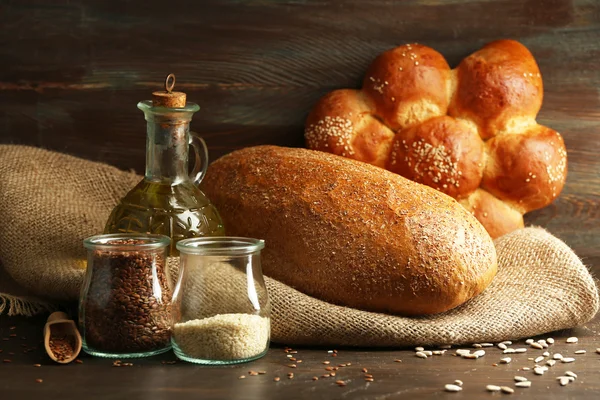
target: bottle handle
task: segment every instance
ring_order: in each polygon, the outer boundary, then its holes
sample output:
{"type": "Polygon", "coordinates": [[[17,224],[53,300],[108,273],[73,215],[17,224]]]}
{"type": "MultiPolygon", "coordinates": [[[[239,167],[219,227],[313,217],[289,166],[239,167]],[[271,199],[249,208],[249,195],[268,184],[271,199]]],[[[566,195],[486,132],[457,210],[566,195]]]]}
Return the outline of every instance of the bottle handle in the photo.
{"type": "Polygon", "coordinates": [[[190,176],[196,186],[200,184],[204,177],[206,173],[209,161],[208,158],[208,151],[207,146],[205,142],[198,134],[194,132],[190,132],[190,145],[194,148],[195,158],[194,166],[190,176]]]}

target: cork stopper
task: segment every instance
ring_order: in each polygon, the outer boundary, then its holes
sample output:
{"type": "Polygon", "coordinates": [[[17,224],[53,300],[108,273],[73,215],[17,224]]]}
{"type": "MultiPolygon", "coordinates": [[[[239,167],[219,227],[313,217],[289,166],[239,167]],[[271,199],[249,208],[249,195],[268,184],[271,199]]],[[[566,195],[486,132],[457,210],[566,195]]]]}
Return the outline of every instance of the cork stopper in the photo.
{"type": "Polygon", "coordinates": [[[181,108],[185,107],[186,103],[186,93],[182,92],[172,92],[175,84],[175,74],[169,74],[165,80],[165,91],[157,91],[152,93],[153,97],[153,106],[157,107],[156,106],[172,108],[181,108]]]}

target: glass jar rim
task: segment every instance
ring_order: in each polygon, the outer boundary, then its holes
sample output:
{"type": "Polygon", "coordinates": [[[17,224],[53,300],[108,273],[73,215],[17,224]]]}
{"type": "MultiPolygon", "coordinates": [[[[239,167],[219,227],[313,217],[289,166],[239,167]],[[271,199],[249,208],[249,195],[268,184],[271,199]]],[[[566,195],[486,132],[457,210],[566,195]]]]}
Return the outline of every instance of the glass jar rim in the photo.
{"type": "Polygon", "coordinates": [[[157,234],[125,233],[117,233],[115,234],[101,234],[92,236],[84,239],[83,244],[85,248],[95,250],[114,250],[125,251],[148,250],[153,250],[163,248],[169,245],[171,240],[168,236],[157,234]],[[120,240],[132,240],[130,239],[143,241],[143,243],[128,244],[118,243],[110,243],[111,241],[120,240]]]}
{"type": "Polygon", "coordinates": [[[235,255],[247,255],[262,250],[265,246],[264,240],[244,237],[225,236],[221,237],[216,236],[212,237],[204,237],[185,239],[178,242],[176,246],[179,251],[185,254],[208,255],[218,255],[222,256],[235,255]]]}

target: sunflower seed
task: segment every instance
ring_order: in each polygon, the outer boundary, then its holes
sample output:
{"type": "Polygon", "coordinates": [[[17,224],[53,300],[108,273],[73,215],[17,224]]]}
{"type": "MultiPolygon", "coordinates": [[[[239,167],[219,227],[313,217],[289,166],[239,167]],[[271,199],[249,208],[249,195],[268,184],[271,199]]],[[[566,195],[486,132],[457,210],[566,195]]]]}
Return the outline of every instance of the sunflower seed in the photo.
{"type": "Polygon", "coordinates": [[[567,343],[571,344],[576,343],[578,342],[578,338],[576,337],[570,337],[566,340],[566,344],[567,343]]]}
{"type": "Polygon", "coordinates": [[[445,390],[449,392],[457,392],[462,391],[462,387],[458,386],[459,385],[450,384],[446,384],[445,386],[445,390]]]}
{"type": "Polygon", "coordinates": [[[532,382],[530,381],[523,381],[522,382],[518,382],[514,385],[517,387],[522,388],[527,388],[531,387],[532,382]]]}
{"type": "Polygon", "coordinates": [[[527,339],[525,342],[526,344],[530,345],[535,341],[532,339],[527,339]]]}
{"type": "Polygon", "coordinates": [[[586,350],[577,350],[579,351],[575,351],[574,354],[586,354],[586,350]]]}
{"type": "Polygon", "coordinates": [[[527,378],[520,376],[515,376],[514,379],[516,382],[523,382],[528,380],[527,378]]]}
{"type": "Polygon", "coordinates": [[[566,370],[565,375],[571,377],[575,379],[579,376],[573,372],[571,371],[567,371],[566,370]]]}
{"type": "Polygon", "coordinates": [[[423,347],[416,347],[415,350],[417,352],[421,352],[425,350],[423,347]]]}
{"type": "MultiPolygon", "coordinates": [[[[500,343],[496,346],[499,348],[503,350],[506,350],[507,348],[507,346],[505,344],[501,343],[500,343]]],[[[493,386],[495,385],[490,385],[493,386]]]]}
{"type": "Polygon", "coordinates": [[[424,353],[422,352],[417,352],[415,353],[416,357],[423,358],[425,359],[429,357],[424,353]]]}
{"type": "Polygon", "coordinates": [[[535,358],[534,362],[537,363],[542,362],[540,361],[544,360],[544,357],[542,356],[538,356],[540,357],[535,358]]]}
{"type": "Polygon", "coordinates": [[[533,348],[542,350],[543,349],[545,348],[540,344],[536,342],[532,342],[530,346],[533,348]]]}
{"type": "Polygon", "coordinates": [[[569,377],[563,376],[556,379],[560,380],[559,381],[561,386],[566,386],[570,381],[569,377]]]}
{"type": "Polygon", "coordinates": [[[494,392],[498,392],[502,389],[501,388],[500,386],[492,385],[487,385],[486,388],[487,391],[494,392]]]}
{"type": "Polygon", "coordinates": [[[510,394],[514,393],[514,389],[511,388],[507,386],[502,386],[501,389],[501,391],[505,393],[510,394]]]}
{"type": "Polygon", "coordinates": [[[571,363],[575,361],[575,358],[564,358],[560,360],[562,361],[560,362],[567,363],[571,363]]]}
{"type": "Polygon", "coordinates": [[[507,364],[511,362],[513,360],[509,357],[505,357],[507,358],[502,358],[500,361],[500,363],[505,364],[507,364]]]}
{"type": "Polygon", "coordinates": [[[552,344],[556,343],[554,342],[556,341],[552,338],[548,338],[546,339],[547,343],[552,344]]]}
{"type": "Polygon", "coordinates": [[[463,381],[459,380],[455,380],[454,383],[455,384],[462,387],[463,385],[463,381]]]}

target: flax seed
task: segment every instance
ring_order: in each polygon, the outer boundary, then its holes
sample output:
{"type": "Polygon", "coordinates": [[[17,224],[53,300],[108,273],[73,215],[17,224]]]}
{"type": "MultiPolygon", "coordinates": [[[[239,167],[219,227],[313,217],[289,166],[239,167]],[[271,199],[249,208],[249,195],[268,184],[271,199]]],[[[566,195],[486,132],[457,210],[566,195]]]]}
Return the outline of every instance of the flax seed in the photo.
{"type": "Polygon", "coordinates": [[[6,363],[10,363],[13,361],[9,359],[4,359],[3,362],[6,363]]]}
{"type": "Polygon", "coordinates": [[[373,382],[375,380],[372,378],[367,377],[366,379],[365,377],[365,381],[369,382],[373,382]]]}
{"type": "Polygon", "coordinates": [[[335,383],[340,386],[344,386],[347,384],[342,380],[337,380],[335,383]]]}
{"type": "Polygon", "coordinates": [[[276,382],[279,382],[280,381],[280,377],[275,377],[272,379],[276,382]]]}
{"type": "Polygon", "coordinates": [[[41,364],[35,364],[32,366],[37,367],[41,367],[41,364]]]}
{"type": "Polygon", "coordinates": [[[321,378],[326,378],[330,377],[330,374],[325,374],[321,376],[323,377],[321,378]]]}
{"type": "Polygon", "coordinates": [[[245,375],[241,375],[240,377],[239,375],[239,379],[244,379],[247,377],[245,375]]]}
{"type": "Polygon", "coordinates": [[[360,370],[364,373],[367,373],[368,372],[367,368],[362,368],[362,370],[360,370]]]}
{"type": "MultiPolygon", "coordinates": [[[[505,344],[501,343],[500,342],[497,346],[498,348],[502,350],[506,350],[507,348],[507,346],[505,344]]],[[[491,385],[489,386],[493,386],[495,385],[491,385]]]]}
{"type": "Polygon", "coordinates": [[[296,368],[298,366],[295,364],[289,364],[288,367],[292,368],[296,368]]]}
{"type": "Polygon", "coordinates": [[[322,362],[324,365],[329,365],[330,363],[330,361],[326,361],[322,362]]]}
{"type": "Polygon", "coordinates": [[[43,381],[43,380],[38,378],[39,379],[34,380],[38,383],[42,383],[43,381]]]}
{"type": "Polygon", "coordinates": [[[319,378],[317,376],[313,376],[312,379],[313,381],[317,381],[319,378]]]}

